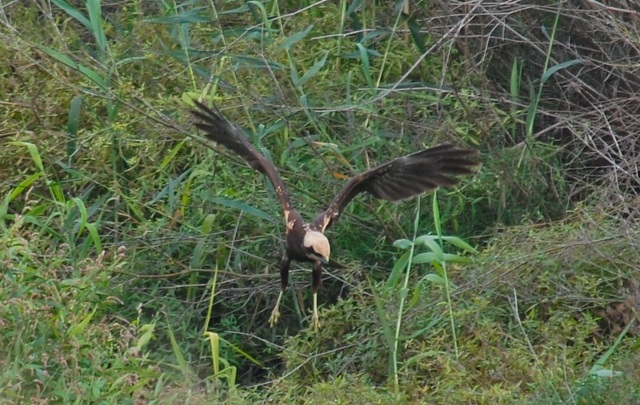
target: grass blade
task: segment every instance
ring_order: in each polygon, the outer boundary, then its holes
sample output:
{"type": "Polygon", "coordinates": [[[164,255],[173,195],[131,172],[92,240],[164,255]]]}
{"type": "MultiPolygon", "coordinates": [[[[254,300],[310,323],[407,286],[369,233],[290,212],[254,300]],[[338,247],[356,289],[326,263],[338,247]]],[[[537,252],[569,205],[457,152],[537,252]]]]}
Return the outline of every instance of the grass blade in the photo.
{"type": "Polygon", "coordinates": [[[77,63],[67,56],[53,49],[43,45],[37,45],[37,47],[44,52],[55,59],[62,63],[66,66],[71,69],[79,72],[100,87],[104,91],[108,91],[107,83],[103,76],[97,72],[91,69],[77,63]]]}
{"type": "Polygon", "coordinates": [[[306,37],[313,28],[313,25],[310,25],[304,30],[296,33],[287,38],[278,48],[278,50],[283,50],[290,51],[292,47],[306,37]]]}
{"type": "Polygon", "coordinates": [[[102,16],[101,4],[101,0],[87,0],[86,4],[91,27],[90,31],[94,37],[102,59],[103,63],[108,52],[108,44],[104,28],[102,16]]]}
{"type": "Polygon", "coordinates": [[[322,58],[313,65],[298,81],[295,85],[300,87],[305,85],[304,84],[316,75],[324,66],[326,62],[329,53],[327,50],[322,58]]]}
{"type": "Polygon", "coordinates": [[[67,129],[68,137],[66,151],[67,149],[67,165],[71,166],[72,159],[77,150],[77,139],[78,129],[83,98],[80,94],[72,99],[70,106],[67,122],[67,129]]]}
{"type": "Polygon", "coordinates": [[[82,13],[72,6],[67,2],[63,0],[53,0],[53,3],[72,17],[82,24],[88,31],[92,31],[92,24],[82,13]]]}

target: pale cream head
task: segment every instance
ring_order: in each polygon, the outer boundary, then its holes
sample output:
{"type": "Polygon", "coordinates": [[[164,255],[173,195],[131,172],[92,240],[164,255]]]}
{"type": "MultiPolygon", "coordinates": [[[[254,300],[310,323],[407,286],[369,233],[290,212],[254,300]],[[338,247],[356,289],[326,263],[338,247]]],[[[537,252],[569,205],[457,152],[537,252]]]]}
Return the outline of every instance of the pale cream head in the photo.
{"type": "Polygon", "coordinates": [[[309,256],[313,259],[325,262],[329,262],[330,252],[330,248],[329,241],[323,233],[316,231],[307,231],[304,236],[303,242],[304,248],[312,248],[313,252],[309,256]]]}

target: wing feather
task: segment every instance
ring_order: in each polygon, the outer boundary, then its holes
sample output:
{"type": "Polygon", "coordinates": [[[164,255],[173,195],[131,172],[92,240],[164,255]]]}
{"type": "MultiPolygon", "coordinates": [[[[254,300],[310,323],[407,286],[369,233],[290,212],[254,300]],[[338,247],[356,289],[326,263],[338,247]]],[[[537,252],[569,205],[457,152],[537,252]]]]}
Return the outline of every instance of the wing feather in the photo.
{"type": "Polygon", "coordinates": [[[441,186],[453,186],[459,183],[459,177],[474,174],[480,164],[478,150],[458,148],[450,144],[445,144],[427,149],[393,160],[352,178],[335,197],[326,210],[316,217],[313,223],[315,227],[323,232],[336,222],[344,209],[354,197],[361,193],[367,193],[376,198],[394,202],[411,198],[441,186]]]}
{"type": "Polygon", "coordinates": [[[197,109],[190,111],[198,120],[194,125],[199,129],[203,131],[208,139],[227,148],[242,158],[254,169],[266,175],[269,179],[273,186],[284,211],[286,221],[289,221],[288,217],[289,213],[293,210],[288,192],[275,166],[262,155],[256,149],[247,139],[238,128],[225,119],[217,108],[213,109],[206,106],[197,100],[193,100],[197,109]]]}

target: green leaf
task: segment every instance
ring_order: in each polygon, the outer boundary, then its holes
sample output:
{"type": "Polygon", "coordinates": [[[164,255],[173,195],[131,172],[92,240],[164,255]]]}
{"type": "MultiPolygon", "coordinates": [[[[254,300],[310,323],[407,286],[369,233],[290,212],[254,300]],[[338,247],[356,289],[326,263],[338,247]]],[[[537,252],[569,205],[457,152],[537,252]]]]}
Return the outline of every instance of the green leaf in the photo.
{"type": "Polygon", "coordinates": [[[239,347],[233,344],[227,340],[223,338],[220,338],[224,343],[246,359],[258,366],[263,367],[263,365],[261,362],[239,347]]]}
{"type": "Polygon", "coordinates": [[[76,235],[78,239],[83,232],[87,224],[88,220],[88,216],[87,212],[86,207],[83,200],[77,197],[73,197],[69,203],[74,202],[79,211],[81,216],[80,223],[76,235]]]}
{"type": "Polygon", "coordinates": [[[233,208],[240,210],[247,214],[266,220],[272,223],[275,223],[273,216],[261,210],[247,204],[243,202],[223,197],[215,197],[213,198],[209,198],[208,200],[214,203],[233,208]]]}
{"type": "Polygon", "coordinates": [[[407,239],[398,239],[400,240],[396,240],[393,244],[394,247],[407,250],[406,249],[410,248],[413,244],[414,243],[407,239]]]}
{"type": "Polygon", "coordinates": [[[419,299],[421,296],[425,286],[426,285],[422,282],[418,282],[413,290],[411,298],[407,304],[407,309],[411,309],[412,308],[418,303],[419,299]]]}
{"type": "Polygon", "coordinates": [[[211,349],[211,354],[212,358],[214,375],[216,375],[220,372],[219,365],[219,337],[218,333],[206,331],[204,334],[208,339],[210,343],[211,349]]]}
{"type": "Polygon", "coordinates": [[[254,58],[246,56],[230,55],[229,59],[234,63],[240,64],[250,68],[257,68],[270,70],[277,71],[281,71],[285,70],[284,65],[280,64],[276,62],[263,59],[254,58]]]}
{"type": "Polygon", "coordinates": [[[154,337],[155,323],[151,323],[147,324],[143,324],[139,331],[143,333],[142,334],[136,343],[135,347],[139,350],[146,346],[154,337]]]}
{"type": "Polygon", "coordinates": [[[216,216],[213,214],[208,214],[205,218],[202,224],[201,229],[201,233],[202,235],[206,235],[210,234],[213,228],[213,225],[215,221],[216,216]]]}
{"type": "Polygon", "coordinates": [[[317,74],[324,66],[326,62],[329,52],[327,51],[321,59],[317,62],[304,74],[302,78],[299,79],[298,83],[293,83],[297,86],[302,86],[309,80],[317,74]]]}
{"type": "Polygon", "coordinates": [[[362,65],[362,69],[369,88],[374,88],[374,84],[370,68],[369,55],[364,45],[360,43],[356,44],[359,51],[360,60],[362,65]]]}
{"type": "Polygon", "coordinates": [[[438,237],[437,236],[426,234],[428,235],[422,235],[416,238],[414,242],[415,242],[416,245],[426,245],[426,241],[429,239],[433,239],[438,237]]]}
{"type": "Polygon", "coordinates": [[[299,87],[298,84],[300,80],[300,77],[296,67],[293,63],[291,66],[290,73],[292,83],[296,86],[299,87]]]}
{"type": "Polygon", "coordinates": [[[472,261],[469,258],[462,256],[454,254],[445,253],[442,260],[444,262],[452,263],[450,262],[457,263],[468,263],[472,261]]]}
{"type": "Polygon", "coordinates": [[[103,249],[102,247],[101,240],[96,224],[92,222],[87,224],[86,227],[91,237],[91,241],[92,241],[94,246],[97,253],[101,253],[103,249]]]}
{"type": "Polygon", "coordinates": [[[41,172],[36,172],[31,175],[19,183],[5,198],[7,204],[14,200],[17,197],[22,194],[24,190],[28,189],[37,179],[39,179],[42,174],[41,172]]]}
{"type": "Polygon", "coordinates": [[[161,171],[165,169],[174,159],[179,152],[185,144],[186,140],[184,140],[175,145],[162,160],[159,166],[159,170],[161,171]]]}
{"type": "Polygon", "coordinates": [[[67,164],[71,164],[72,159],[75,154],[77,150],[77,137],[82,103],[84,98],[80,95],[73,98],[71,102],[67,122],[67,127],[68,137],[66,149],[67,149],[67,164]]]}
{"type": "Polygon", "coordinates": [[[432,273],[425,276],[424,279],[430,282],[439,286],[444,286],[447,284],[446,283],[445,279],[436,274],[432,273]]]}
{"type": "MultiPolygon", "coordinates": [[[[172,350],[177,361],[179,367],[183,374],[187,374],[189,370],[189,366],[178,343],[168,318],[166,324],[172,350]]],[[[153,336],[153,332],[155,328],[155,324],[151,324],[144,336],[144,342],[141,337],[136,347],[140,349],[144,346],[150,341],[153,336]]]]}
{"type": "Polygon", "coordinates": [[[442,260],[443,250],[439,242],[440,241],[437,241],[435,237],[433,238],[429,238],[424,240],[424,244],[438,257],[438,261],[442,260]]]}
{"type": "Polygon", "coordinates": [[[265,7],[262,1],[250,1],[247,3],[250,7],[249,8],[255,20],[260,24],[264,26],[266,30],[271,30],[271,21],[269,17],[265,7]],[[258,9],[260,13],[258,15],[254,10],[258,9]]]}
{"type": "Polygon", "coordinates": [[[439,328],[439,324],[443,321],[440,317],[434,315],[426,326],[413,332],[410,334],[401,336],[402,341],[412,340],[418,337],[428,331],[434,329],[439,328]]]}
{"type": "Polygon", "coordinates": [[[361,8],[362,0],[353,0],[350,4],[348,10],[347,8],[346,14],[347,16],[351,16],[360,6],[361,8]]]}
{"type": "Polygon", "coordinates": [[[421,253],[414,256],[412,260],[412,263],[417,264],[432,263],[436,261],[439,261],[439,257],[443,257],[437,255],[433,252],[428,252],[426,253],[421,253]]]}
{"type": "Polygon", "coordinates": [[[28,142],[18,141],[13,142],[9,142],[10,145],[26,147],[32,159],[36,165],[37,169],[44,175],[44,166],[38,149],[36,145],[32,143],[28,142]]]}
{"type": "Polygon", "coordinates": [[[539,98],[537,96],[533,85],[530,82],[530,99],[531,101],[527,109],[527,115],[525,125],[525,136],[528,137],[532,134],[538,107],[539,98]]]}
{"type": "Polygon", "coordinates": [[[74,337],[82,333],[86,328],[86,327],[89,323],[96,312],[97,311],[97,307],[89,314],[85,315],[81,321],[81,322],[71,326],[67,331],[67,336],[70,337],[74,337]]]}
{"type": "Polygon", "coordinates": [[[367,32],[358,42],[362,44],[379,42],[389,38],[393,35],[393,31],[389,29],[378,28],[367,32]]]}
{"type": "Polygon", "coordinates": [[[578,64],[584,63],[586,61],[583,59],[574,59],[559,64],[552,67],[545,71],[541,79],[541,85],[543,85],[552,75],[558,71],[569,67],[578,64]]]}
{"type": "Polygon", "coordinates": [[[442,234],[441,223],[438,201],[437,200],[437,190],[433,192],[432,197],[432,209],[434,221],[434,223],[436,230],[436,234],[439,236],[443,235],[442,234]]]}
{"type": "Polygon", "coordinates": [[[72,17],[82,24],[87,30],[91,31],[91,24],[89,20],[82,13],[72,6],[67,2],[63,0],[53,0],[53,3],[72,17]]]}
{"type": "Polygon", "coordinates": [[[97,85],[104,91],[108,90],[107,82],[102,75],[95,71],[82,65],[80,65],[75,62],[67,56],[53,49],[43,45],[35,44],[41,50],[68,67],[73,70],[79,71],[83,75],[92,81],[97,85]]]}
{"type": "MultiPolygon", "coordinates": [[[[147,19],[144,21],[150,23],[175,25],[182,24],[210,23],[213,20],[210,16],[210,11],[208,7],[195,7],[189,10],[175,14],[147,19]]],[[[230,12],[220,12],[219,15],[230,14],[230,12]]],[[[244,12],[248,11],[248,7],[244,5],[244,12]]]]}
{"type": "Polygon", "coordinates": [[[308,26],[305,30],[298,32],[287,38],[277,49],[277,51],[284,50],[290,51],[293,45],[305,38],[313,28],[313,24],[308,26]]]}
{"type": "Polygon", "coordinates": [[[599,375],[597,374],[604,370],[604,366],[608,360],[609,361],[611,356],[614,354],[632,326],[635,326],[635,322],[633,320],[627,323],[626,327],[621,331],[613,344],[600,356],[596,362],[592,367],[589,373],[591,375],[599,375]]]}
{"type": "MultiPolygon", "coordinates": [[[[202,263],[203,253],[207,253],[205,251],[206,244],[205,246],[205,239],[201,239],[196,245],[191,254],[191,259],[189,265],[189,267],[193,269],[201,267],[202,263]]],[[[191,273],[196,275],[196,272],[191,273]]],[[[195,279],[194,282],[197,282],[197,279],[195,279]]]]}
{"type": "Polygon", "coordinates": [[[406,22],[412,37],[414,43],[418,49],[420,53],[425,53],[427,49],[425,39],[424,41],[424,36],[421,31],[421,27],[416,21],[416,17],[414,16],[409,17],[403,16],[406,22]]]}
{"type": "MultiPolygon", "coordinates": [[[[362,60],[362,55],[360,49],[350,53],[342,54],[340,58],[349,59],[357,59],[362,60]]],[[[377,58],[384,56],[379,52],[375,50],[369,48],[365,48],[366,53],[368,60],[370,57],[377,58]]],[[[414,87],[416,86],[407,86],[403,83],[399,85],[396,83],[386,85],[386,87],[391,88],[414,87]]]]}
{"type": "Polygon", "coordinates": [[[442,239],[465,251],[472,253],[478,253],[478,251],[472,246],[463,240],[458,237],[454,236],[443,236],[442,239]]]}
{"type": "Polygon", "coordinates": [[[391,273],[387,282],[387,287],[395,287],[398,283],[402,274],[402,270],[406,268],[409,260],[411,251],[406,251],[395,263],[391,273]]]}
{"type": "Polygon", "coordinates": [[[253,4],[255,2],[250,2],[233,9],[222,10],[217,14],[222,15],[245,14],[250,11],[249,3],[253,4]]]}
{"type": "Polygon", "coordinates": [[[105,32],[104,31],[102,16],[101,11],[101,0],[87,0],[86,2],[91,28],[90,30],[94,36],[97,45],[103,58],[103,60],[108,50],[108,45],[105,32]]]}
{"type": "Polygon", "coordinates": [[[512,102],[517,102],[519,98],[520,86],[521,82],[522,64],[519,63],[518,59],[514,59],[512,66],[511,72],[510,85],[510,93],[512,102]]]}
{"type": "Polygon", "coordinates": [[[591,374],[592,375],[598,377],[607,378],[618,377],[624,375],[624,373],[620,371],[606,370],[602,369],[604,370],[599,370],[591,374]]]}

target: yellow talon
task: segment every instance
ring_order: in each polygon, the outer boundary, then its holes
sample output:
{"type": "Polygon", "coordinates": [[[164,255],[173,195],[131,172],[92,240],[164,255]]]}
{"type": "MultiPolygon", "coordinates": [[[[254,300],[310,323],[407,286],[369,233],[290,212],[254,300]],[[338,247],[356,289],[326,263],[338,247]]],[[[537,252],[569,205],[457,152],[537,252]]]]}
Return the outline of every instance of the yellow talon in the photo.
{"type": "Polygon", "coordinates": [[[315,311],[314,314],[312,316],[312,323],[314,331],[314,332],[318,332],[320,327],[320,322],[318,316],[318,315],[315,311]]]}
{"type": "Polygon", "coordinates": [[[280,317],[280,313],[277,307],[275,307],[272,312],[270,317],[269,322],[270,326],[273,328],[278,321],[279,317],[280,317]]]}
{"type": "Polygon", "coordinates": [[[280,316],[279,307],[281,299],[283,295],[283,291],[280,291],[279,295],[277,299],[276,304],[271,314],[269,321],[270,326],[273,328],[277,322],[280,316]]]}

